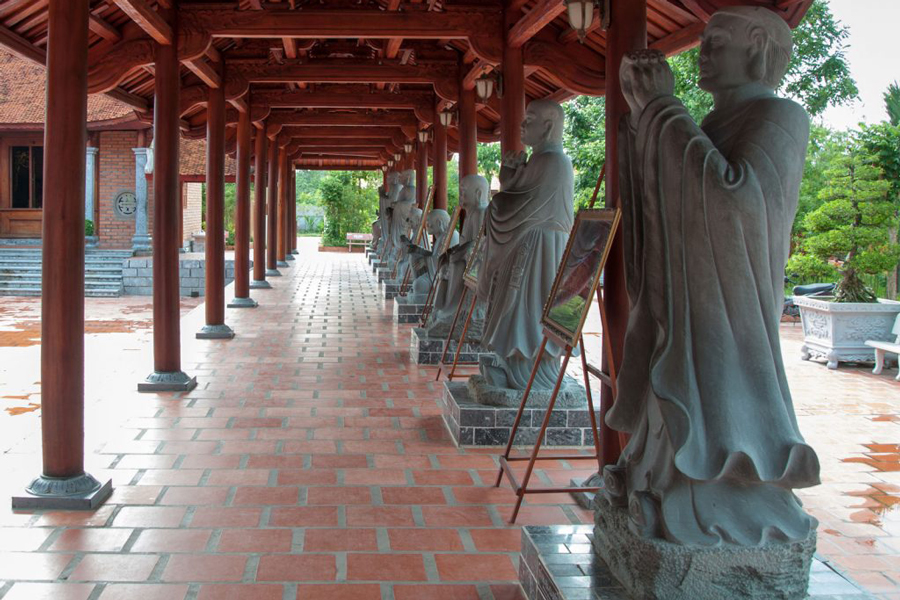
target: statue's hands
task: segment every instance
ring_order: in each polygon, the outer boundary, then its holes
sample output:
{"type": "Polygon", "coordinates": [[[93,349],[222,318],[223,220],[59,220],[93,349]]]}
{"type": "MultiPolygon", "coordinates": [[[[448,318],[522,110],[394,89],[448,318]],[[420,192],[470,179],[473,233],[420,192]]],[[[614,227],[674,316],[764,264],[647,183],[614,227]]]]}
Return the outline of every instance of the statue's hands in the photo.
{"type": "Polygon", "coordinates": [[[675,83],[674,76],[665,58],[664,54],[656,50],[647,49],[628,52],[623,58],[620,68],[620,78],[623,94],[631,110],[632,123],[636,124],[645,107],[658,97],[674,94],[675,83]]]}
{"type": "Polygon", "coordinates": [[[525,164],[527,159],[527,154],[523,151],[518,152],[507,152],[503,157],[502,162],[502,166],[509,168],[513,170],[517,170],[525,164]]]}

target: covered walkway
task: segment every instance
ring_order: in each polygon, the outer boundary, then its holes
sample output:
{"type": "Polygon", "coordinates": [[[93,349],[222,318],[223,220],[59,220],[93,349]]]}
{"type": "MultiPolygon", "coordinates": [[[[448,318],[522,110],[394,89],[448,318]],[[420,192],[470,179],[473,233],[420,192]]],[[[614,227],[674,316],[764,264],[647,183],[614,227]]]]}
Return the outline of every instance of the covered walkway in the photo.
{"type": "MultiPolygon", "coordinates": [[[[184,365],[199,378],[199,386],[189,393],[137,394],[133,382],[148,360],[137,356],[116,362],[112,351],[96,362],[88,345],[87,386],[87,468],[99,478],[113,478],[113,498],[95,512],[12,513],[6,504],[0,511],[0,595],[4,600],[140,598],[146,600],[217,599],[459,599],[519,599],[516,568],[520,531],[505,524],[515,497],[508,488],[492,489],[496,451],[458,450],[441,423],[434,369],[409,364],[409,328],[391,323],[391,303],[383,301],[363,257],[356,255],[316,254],[313,238],[301,238],[298,260],[270,290],[259,290],[260,307],[253,311],[229,310],[229,319],[238,335],[229,342],[195,340],[192,333],[202,325],[203,305],[182,319],[184,365]]],[[[519,524],[591,524],[592,516],[561,495],[532,499],[519,516],[519,524]]],[[[4,494],[15,493],[39,466],[40,433],[38,428],[0,457],[0,470],[19,476],[3,480],[4,494]]],[[[567,464],[551,463],[538,476],[564,482],[575,473],[567,464]]],[[[141,352],[149,352],[149,338],[145,337],[141,352]]]]}

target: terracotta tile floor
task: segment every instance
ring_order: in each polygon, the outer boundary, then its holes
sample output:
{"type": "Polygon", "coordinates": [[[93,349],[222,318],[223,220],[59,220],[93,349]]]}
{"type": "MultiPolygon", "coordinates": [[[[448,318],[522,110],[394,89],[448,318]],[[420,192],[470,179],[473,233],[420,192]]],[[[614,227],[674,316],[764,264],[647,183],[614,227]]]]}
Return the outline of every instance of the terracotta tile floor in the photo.
{"type": "MultiPolygon", "coordinates": [[[[254,291],[259,309],[227,311],[227,321],[239,335],[232,341],[198,341],[192,337],[202,324],[202,309],[182,318],[184,369],[201,380],[198,389],[186,395],[139,395],[133,390],[152,365],[147,299],[88,300],[88,322],[110,322],[111,333],[100,333],[104,325],[90,325],[86,345],[88,469],[98,477],[112,478],[116,488],[111,501],[94,513],[12,513],[7,500],[0,504],[0,599],[188,599],[519,600],[516,573],[519,531],[505,525],[514,499],[508,488],[492,489],[496,451],[457,450],[441,423],[433,370],[408,363],[409,327],[392,325],[390,302],[383,302],[362,255],[316,254],[314,240],[301,238],[300,257],[269,290],[254,291]]],[[[889,370],[877,378],[862,368],[843,367],[837,372],[799,360],[799,327],[783,326],[784,350],[803,432],[821,454],[824,485],[800,494],[822,523],[819,546],[823,556],[883,598],[894,598],[900,579],[900,500],[900,387],[889,370]]],[[[2,299],[0,334],[20,330],[0,339],[0,409],[24,408],[39,401],[39,346],[33,343],[37,301],[2,299]]],[[[0,498],[6,498],[39,471],[39,411],[1,410],[0,415],[0,498]]],[[[520,515],[519,524],[591,523],[591,516],[561,495],[532,496],[520,515]]],[[[561,482],[589,472],[589,465],[552,461],[536,473],[540,482],[561,482]]],[[[590,355],[599,338],[589,335],[590,355]]]]}

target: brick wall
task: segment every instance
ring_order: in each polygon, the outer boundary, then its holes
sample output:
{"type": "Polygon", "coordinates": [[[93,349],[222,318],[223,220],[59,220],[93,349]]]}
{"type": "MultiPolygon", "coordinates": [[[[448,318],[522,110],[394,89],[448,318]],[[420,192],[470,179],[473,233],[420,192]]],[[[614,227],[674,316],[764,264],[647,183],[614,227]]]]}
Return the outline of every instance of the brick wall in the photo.
{"type": "Polygon", "coordinates": [[[182,193],[183,197],[183,242],[191,239],[191,235],[202,230],[201,212],[202,206],[202,183],[193,182],[183,183],[182,193]]]}
{"type": "Polygon", "coordinates": [[[135,227],[134,217],[126,218],[119,217],[114,211],[114,200],[121,191],[135,191],[135,158],[132,149],[137,145],[137,133],[133,131],[111,131],[100,133],[98,158],[99,162],[99,217],[96,229],[101,248],[131,248],[135,227]]]}

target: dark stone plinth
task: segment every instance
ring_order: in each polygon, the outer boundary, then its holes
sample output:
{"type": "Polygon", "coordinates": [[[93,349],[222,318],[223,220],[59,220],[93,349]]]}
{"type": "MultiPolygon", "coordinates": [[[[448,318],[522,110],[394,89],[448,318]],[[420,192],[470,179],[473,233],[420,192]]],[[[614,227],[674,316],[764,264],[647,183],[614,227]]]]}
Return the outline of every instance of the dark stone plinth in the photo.
{"type": "Polygon", "coordinates": [[[617,582],[632,596],[649,600],[722,600],[736,598],[767,600],[801,600],[806,597],[810,570],[816,545],[816,535],[814,529],[806,540],[793,543],[769,543],[760,547],[743,547],[727,545],[716,547],[683,546],[660,539],[643,537],[633,532],[629,525],[629,509],[612,506],[601,493],[595,496],[595,524],[592,545],[617,582]]]}
{"type": "Polygon", "coordinates": [[[379,281],[383,283],[383,288],[382,288],[385,300],[392,300],[396,298],[399,294],[402,281],[400,280],[387,280],[379,281]]]}
{"type": "Polygon", "coordinates": [[[297,259],[293,256],[293,252],[289,253],[287,253],[285,257],[285,261],[290,262],[290,261],[294,261],[297,259]]]}
{"type": "MultiPolygon", "coordinates": [[[[510,408],[517,408],[521,403],[525,391],[497,387],[488,383],[485,377],[481,375],[474,375],[468,379],[469,396],[479,404],[510,408]]],[[[583,386],[570,376],[566,375],[556,398],[555,409],[587,409],[587,397],[583,386]]],[[[528,401],[529,406],[545,407],[549,405],[553,390],[547,389],[532,389],[529,394],[528,401]]]]}
{"type": "MultiPolygon", "coordinates": [[[[602,487],[602,476],[599,472],[594,474],[587,478],[573,478],[569,480],[572,487],[602,487]]],[[[569,492],[578,505],[585,509],[592,510],[596,492],[580,491],[576,492],[569,492]]],[[[601,425],[598,420],[598,427],[601,425]]]]}
{"type": "MultiPolygon", "coordinates": [[[[435,365],[439,363],[443,350],[443,346],[446,340],[441,338],[430,338],[425,334],[425,330],[419,327],[411,329],[410,358],[412,363],[435,365]]],[[[474,343],[465,343],[463,347],[459,359],[461,363],[476,363],[481,355],[491,353],[482,351],[479,345],[474,343]]],[[[456,340],[450,340],[446,361],[451,365],[457,348],[456,340]]]]}
{"type": "Polygon", "coordinates": [[[425,303],[411,303],[402,297],[394,297],[393,314],[394,322],[400,324],[417,324],[425,307],[425,303]]]}
{"type": "Polygon", "coordinates": [[[387,282],[391,278],[392,272],[392,268],[389,267],[377,268],[377,279],[379,283],[387,282]]]}
{"type": "Polygon", "coordinates": [[[299,251],[298,249],[294,249],[292,250],[291,250],[290,254],[295,255],[299,255],[299,251]]]}
{"type": "Polygon", "coordinates": [[[176,372],[155,372],[148,376],[146,381],[138,384],[138,392],[170,392],[189,391],[194,389],[197,385],[196,377],[192,377],[183,372],[180,371],[176,372]]]}
{"type": "MultiPolygon", "coordinates": [[[[480,405],[471,400],[466,382],[444,382],[441,404],[444,420],[457,446],[503,446],[508,442],[517,409],[513,408],[480,405]]],[[[544,442],[544,446],[561,447],[581,447],[593,445],[593,438],[586,404],[582,409],[555,408],[551,415],[544,442]]],[[[546,413],[544,409],[526,407],[516,435],[516,446],[533,446],[546,413]]]]}
{"type": "Polygon", "coordinates": [[[276,269],[267,269],[265,273],[266,277],[280,277],[283,275],[276,269]]]}
{"type": "Polygon", "coordinates": [[[271,289],[272,287],[268,281],[264,280],[252,280],[249,285],[250,289],[271,289]]]}
{"type": "Polygon", "coordinates": [[[254,300],[248,297],[246,298],[242,298],[234,297],[227,305],[228,308],[254,308],[258,307],[258,303],[254,300]]]}
{"type": "Polygon", "coordinates": [[[68,510],[91,510],[96,508],[108,499],[112,491],[111,479],[102,484],[90,474],[83,474],[79,476],[68,478],[54,478],[41,475],[30,483],[23,496],[13,496],[12,501],[12,508],[16,510],[39,509],[68,510]]]}
{"type": "Polygon", "coordinates": [[[196,339],[232,339],[235,335],[234,331],[227,325],[222,324],[220,325],[204,325],[200,331],[196,333],[196,339]]]}
{"type": "MultiPolygon", "coordinates": [[[[614,578],[607,565],[592,549],[593,529],[590,525],[567,526],[527,526],[522,528],[522,548],[519,563],[519,579],[527,600],[633,600],[641,596],[629,596],[625,590],[614,578]]],[[[813,600],[875,600],[871,597],[818,558],[814,558],[809,573],[808,599],[813,600]]],[[[740,597],[733,593],[718,596],[722,599],[740,597]]],[[[677,598],[682,596],[668,595],[665,598],[677,598]]]]}
{"type": "Polygon", "coordinates": [[[279,268],[285,268],[290,267],[289,263],[284,260],[280,260],[276,262],[276,266],[279,268]]]}

